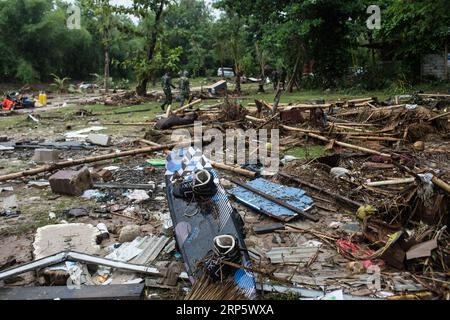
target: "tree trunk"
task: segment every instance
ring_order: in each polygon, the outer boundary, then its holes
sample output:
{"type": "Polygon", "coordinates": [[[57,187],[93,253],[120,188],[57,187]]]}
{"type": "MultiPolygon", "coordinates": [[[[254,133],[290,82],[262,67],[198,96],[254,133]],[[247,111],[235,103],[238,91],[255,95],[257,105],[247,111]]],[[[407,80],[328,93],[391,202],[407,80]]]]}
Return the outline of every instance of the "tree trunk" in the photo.
{"type": "Polygon", "coordinates": [[[105,56],[104,67],[104,87],[105,93],[108,93],[109,91],[109,87],[110,69],[110,64],[109,47],[107,46],[105,46],[104,52],[105,56]]]}
{"type": "Polygon", "coordinates": [[[293,92],[293,87],[296,81],[296,77],[298,73],[299,65],[300,65],[301,57],[300,53],[299,51],[297,58],[297,60],[292,73],[290,81],[289,81],[287,90],[291,93],[293,92]]]}
{"type": "Polygon", "coordinates": [[[237,72],[236,77],[236,91],[239,95],[241,92],[241,77],[240,72],[237,72]]]}
{"type": "MultiPolygon", "coordinates": [[[[147,60],[150,62],[153,58],[158,38],[159,28],[161,21],[163,11],[165,2],[165,0],[161,0],[160,5],[157,10],[155,14],[155,20],[153,29],[150,37],[150,41],[149,46],[147,52],[147,60]]],[[[136,91],[137,95],[141,96],[145,96],[147,92],[147,85],[150,79],[150,75],[145,75],[140,81],[137,87],[136,86],[136,91]]]]}

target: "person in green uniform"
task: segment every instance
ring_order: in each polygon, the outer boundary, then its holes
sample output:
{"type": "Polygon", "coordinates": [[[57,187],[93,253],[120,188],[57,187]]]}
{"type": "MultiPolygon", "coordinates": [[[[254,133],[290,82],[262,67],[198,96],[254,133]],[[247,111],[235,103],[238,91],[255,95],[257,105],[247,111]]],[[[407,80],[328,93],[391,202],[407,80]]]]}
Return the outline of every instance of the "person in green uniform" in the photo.
{"type": "Polygon", "coordinates": [[[162,85],[165,96],[165,98],[164,102],[161,106],[161,108],[164,112],[166,106],[170,106],[172,103],[172,88],[175,89],[175,87],[172,83],[171,75],[170,72],[166,72],[164,76],[162,78],[162,85]]]}
{"type": "Polygon", "coordinates": [[[181,104],[180,102],[180,107],[184,107],[183,106],[186,100],[189,101],[190,91],[190,84],[188,75],[189,75],[187,71],[184,71],[180,79],[179,87],[180,91],[180,98],[181,104]]]}

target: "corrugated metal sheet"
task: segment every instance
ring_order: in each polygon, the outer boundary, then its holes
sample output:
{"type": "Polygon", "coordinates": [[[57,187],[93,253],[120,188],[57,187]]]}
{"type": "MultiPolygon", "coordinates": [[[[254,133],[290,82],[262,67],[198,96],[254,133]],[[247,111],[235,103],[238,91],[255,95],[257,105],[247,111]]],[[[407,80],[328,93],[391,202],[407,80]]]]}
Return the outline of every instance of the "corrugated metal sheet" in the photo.
{"type": "Polygon", "coordinates": [[[303,246],[305,247],[282,247],[272,248],[271,251],[267,252],[266,255],[270,260],[272,264],[287,263],[294,263],[307,262],[317,254],[319,247],[303,246]]]}
{"type": "MultiPolygon", "coordinates": [[[[247,185],[253,188],[286,202],[290,205],[295,207],[306,212],[313,204],[313,199],[306,195],[304,189],[290,187],[277,184],[261,178],[246,183],[247,185]]],[[[240,202],[260,212],[283,220],[287,219],[291,219],[299,215],[298,214],[248,190],[242,187],[235,187],[229,192],[240,202]]]]}

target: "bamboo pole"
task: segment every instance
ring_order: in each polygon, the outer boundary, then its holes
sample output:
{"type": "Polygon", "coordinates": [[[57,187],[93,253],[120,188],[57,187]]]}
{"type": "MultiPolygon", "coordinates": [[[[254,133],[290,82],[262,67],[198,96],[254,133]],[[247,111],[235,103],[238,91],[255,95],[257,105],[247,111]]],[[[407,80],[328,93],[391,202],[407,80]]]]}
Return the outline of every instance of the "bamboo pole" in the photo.
{"type": "Polygon", "coordinates": [[[446,191],[450,194],[450,185],[444,181],[439,178],[435,176],[433,176],[432,181],[433,183],[442,189],[446,191]]]}
{"type": "Polygon", "coordinates": [[[138,126],[153,125],[156,123],[154,122],[138,122],[134,123],[103,123],[100,125],[109,126],[138,126]]]}
{"type": "Polygon", "coordinates": [[[296,109],[307,110],[319,108],[323,109],[327,109],[333,106],[332,104],[319,104],[315,105],[311,104],[298,104],[296,105],[284,107],[278,108],[281,110],[289,110],[296,109]]]}
{"type": "Polygon", "coordinates": [[[306,186],[310,188],[328,195],[329,196],[333,198],[341,201],[356,207],[360,207],[364,205],[363,204],[340,195],[334,192],[331,192],[324,189],[315,185],[289,175],[281,172],[279,172],[278,175],[289,180],[291,180],[299,184],[300,185],[306,186]]]}
{"type": "Polygon", "coordinates": [[[397,179],[382,181],[373,182],[365,183],[366,186],[375,187],[379,186],[394,185],[403,184],[407,184],[415,182],[415,178],[405,178],[403,179],[397,179]]]}
{"type": "Polygon", "coordinates": [[[216,162],[212,161],[211,160],[211,165],[216,168],[232,172],[245,176],[249,178],[256,178],[256,172],[251,171],[236,167],[231,166],[216,162]]]}
{"type": "MultiPolygon", "coordinates": [[[[211,160],[211,165],[215,168],[233,172],[247,177],[250,178],[255,178],[256,176],[256,172],[251,171],[240,168],[234,167],[220,163],[212,161],[211,160]]],[[[160,146],[160,145],[154,142],[148,140],[142,139],[138,140],[143,143],[151,145],[155,147],[160,146]]],[[[168,153],[168,152],[169,151],[165,152],[168,153]]]]}
{"type": "Polygon", "coordinates": [[[381,137],[371,136],[351,136],[347,138],[349,139],[353,139],[371,141],[390,141],[395,142],[403,140],[399,138],[389,137],[379,136],[381,137]]]}
{"type": "Polygon", "coordinates": [[[194,101],[174,111],[173,113],[176,114],[180,113],[180,112],[185,110],[203,101],[201,100],[203,99],[198,99],[194,101]]]}
{"type": "Polygon", "coordinates": [[[318,139],[328,143],[332,142],[337,145],[347,148],[364,152],[370,154],[378,155],[390,158],[392,156],[389,154],[383,153],[375,150],[346,143],[335,140],[332,140],[322,136],[312,133],[306,133],[309,137],[318,139]]]}
{"type": "MultiPolygon", "coordinates": [[[[53,164],[47,165],[32,169],[15,173],[0,176],[0,182],[6,181],[28,176],[33,176],[42,173],[47,172],[51,172],[59,169],[76,166],[78,165],[106,160],[138,155],[158,151],[165,149],[169,149],[180,145],[180,143],[173,143],[159,146],[155,146],[144,148],[131,150],[122,152],[90,157],[67,161],[60,162],[53,164]]],[[[191,142],[188,143],[190,146],[191,142]]]]}
{"type": "Polygon", "coordinates": [[[441,114],[431,118],[426,121],[429,121],[430,122],[437,119],[448,116],[449,114],[450,116],[450,112],[446,112],[446,113],[441,114]]]}

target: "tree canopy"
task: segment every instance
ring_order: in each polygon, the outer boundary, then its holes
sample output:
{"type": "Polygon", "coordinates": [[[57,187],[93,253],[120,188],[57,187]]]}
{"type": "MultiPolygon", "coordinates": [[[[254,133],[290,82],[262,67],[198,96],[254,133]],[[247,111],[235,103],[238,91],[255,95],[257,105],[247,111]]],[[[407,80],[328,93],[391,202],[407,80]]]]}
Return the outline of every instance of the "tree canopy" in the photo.
{"type": "Polygon", "coordinates": [[[420,75],[419,67],[422,55],[430,53],[442,53],[450,35],[450,2],[446,0],[427,1],[385,0],[378,1],[381,11],[381,29],[368,29],[365,22],[368,18],[367,7],[373,3],[367,0],[217,0],[212,2],[216,12],[204,0],[133,0],[131,7],[113,5],[107,0],[76,0],[75,4],[81,8],[81,29],[70,29],[66,27],[68,3],[62,0],[0,0],[0,41],[2,48],[0,59],[0,73],[4,82],[21,82],[48,81],[52,74],[78,80],[86,80],[97,74],[116,79],[125,78],[138,83],[138,91],[144,94],[148,81],[154,81],[167,70],[175,72],[186,70],[193,76],[214,76],[219,67],[233,67],[238,76],[268,76],[267,70],[286,69],[291,90],[295,87],[315,86],[324,88],[349,85],[365,79],[369,85],[386,85],[385,81],[375,81],[381,64],[388,62],[396,66],[387,78],[401,77],[418,82],[420,75]],[[305,66],[310,66],[313,74],[305,76],[305,66]],[[365,70],[358,73],[354,70],[365,70]]]}

